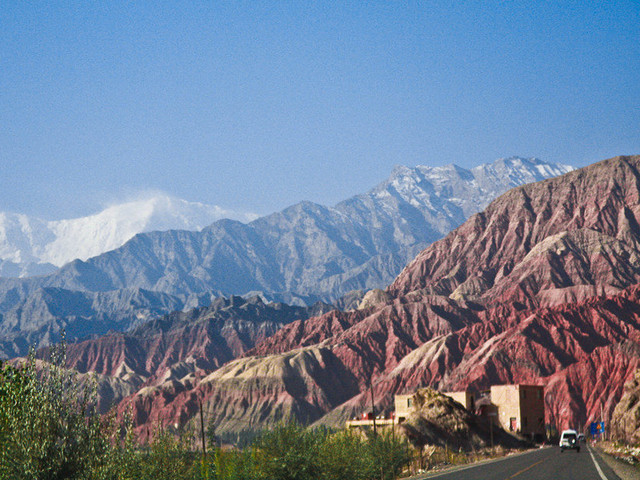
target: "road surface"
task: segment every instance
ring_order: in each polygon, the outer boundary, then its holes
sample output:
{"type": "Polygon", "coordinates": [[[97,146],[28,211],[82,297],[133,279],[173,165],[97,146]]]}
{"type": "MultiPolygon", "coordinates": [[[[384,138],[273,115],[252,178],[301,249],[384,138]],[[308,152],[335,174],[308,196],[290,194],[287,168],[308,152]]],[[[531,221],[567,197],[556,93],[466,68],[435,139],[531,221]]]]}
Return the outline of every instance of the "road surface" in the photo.
{"type": "Polygon", "coordinates": [[[447,472],[435,473],[429,473],[411,477],[412,480],[427,479],[450,480],[620,480],[593,449],[583,444],[579,454],[572,450],[567,450],[562,454],[559,447],[549,447],[502,459],[481,464],[453,469],[447,472]]]}

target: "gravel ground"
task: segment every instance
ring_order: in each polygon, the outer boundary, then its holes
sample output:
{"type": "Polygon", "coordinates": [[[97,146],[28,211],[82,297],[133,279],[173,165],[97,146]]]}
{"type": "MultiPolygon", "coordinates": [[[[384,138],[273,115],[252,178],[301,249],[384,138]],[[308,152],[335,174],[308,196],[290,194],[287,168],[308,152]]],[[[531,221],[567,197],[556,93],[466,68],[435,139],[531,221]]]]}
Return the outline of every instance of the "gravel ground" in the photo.
{"type": "Polygon", "coordinates": [[[621,480],[640,480],[640,469],[622,461],[606,453],[596,446],[597,452],[600,456],[611,468],[621,480]]]}

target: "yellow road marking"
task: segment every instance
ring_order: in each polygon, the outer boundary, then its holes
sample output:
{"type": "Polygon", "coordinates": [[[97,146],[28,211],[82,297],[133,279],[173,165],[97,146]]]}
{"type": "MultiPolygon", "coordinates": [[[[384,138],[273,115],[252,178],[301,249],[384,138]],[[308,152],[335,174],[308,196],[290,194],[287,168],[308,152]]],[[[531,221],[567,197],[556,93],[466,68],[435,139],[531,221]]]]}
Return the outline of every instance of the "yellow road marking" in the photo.
{"type": "Polygon", "coordinates": [[[514,474],[506,479],[504,480],[509,480],[514,478],[519,475],[523,473],[537,465],[543,462],[545,460],[541,460],[520,471],[514,474]]]}

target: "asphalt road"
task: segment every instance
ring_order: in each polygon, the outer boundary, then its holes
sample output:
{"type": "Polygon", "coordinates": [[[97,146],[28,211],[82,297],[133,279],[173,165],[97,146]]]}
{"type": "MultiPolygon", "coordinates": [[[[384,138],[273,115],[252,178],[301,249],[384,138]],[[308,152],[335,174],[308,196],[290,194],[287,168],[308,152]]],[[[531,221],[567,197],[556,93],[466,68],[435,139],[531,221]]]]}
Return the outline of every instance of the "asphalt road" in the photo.
{"type": "Polygon", "coordinates": [[[425,474],[412,477],[412,480],[425,479],[452,480],[612,480],[620,480],[603,460],[598,456],[597,452],[583,444],[580,453],[569,450],[562,453],[559,447],[550,447],[477,465],[461,467],[446,472],[425,474]]]}

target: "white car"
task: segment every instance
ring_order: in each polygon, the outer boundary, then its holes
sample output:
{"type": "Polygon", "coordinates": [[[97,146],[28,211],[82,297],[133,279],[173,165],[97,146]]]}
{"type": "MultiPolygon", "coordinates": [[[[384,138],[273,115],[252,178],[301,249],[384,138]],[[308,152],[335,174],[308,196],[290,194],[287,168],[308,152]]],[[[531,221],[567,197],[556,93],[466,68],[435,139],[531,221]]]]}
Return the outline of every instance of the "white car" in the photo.
{"type": "Polygon", "coordinates": [[[564,430],[561,435],[559,445],[562,453],[566,449],[575,449],[578,453],[580,450],[580,446],[577,432],[574,430],[568,429],[570,430],[564,430]]]}

